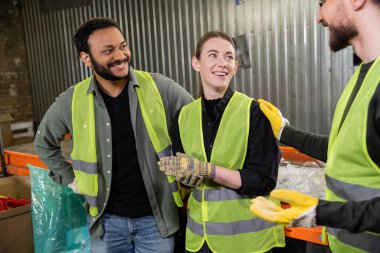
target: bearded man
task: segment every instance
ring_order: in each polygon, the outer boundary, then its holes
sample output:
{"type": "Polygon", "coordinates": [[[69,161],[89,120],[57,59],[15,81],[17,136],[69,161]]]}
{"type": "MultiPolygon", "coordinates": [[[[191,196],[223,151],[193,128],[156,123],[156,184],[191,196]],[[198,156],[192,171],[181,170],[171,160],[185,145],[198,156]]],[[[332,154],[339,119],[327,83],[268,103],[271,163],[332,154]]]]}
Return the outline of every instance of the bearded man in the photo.
{"type": "Polygon", "coordinates": [[[380,105],[380,4],[380,0],[321,0],[320,4],[321,8],[317,21],[329,29],[329,42],[331,50],[335,52],[351,45],[362,62],[346,86],[337,104],[329,136],[322,136],[304,132],[289,126],[277,108],[265,101],[261,100],[260,108],[270,120],[274,134],[283,143],[293,147],[313,157],[326,162],[326,200],[319,200],[310,196],[285,190],[274,191],[270,194],[274,198],[291,204],[293,208],[285,210],[274,206],[272,202],[260,198],[253,200],[251,211],[262,218],[289,226],[304,226],[309,227],[317,224],[327,226],[329,242],[332,252],[339,253],[380,252],[380,105]]]}
{"type": "Polygon", "coordinates": [[[49,167],[51,179],[59,183],[71,187],[75,192],[84,195],[88,208],[88,224],[92,238],[91,248],[93,252],[173,252],[174,248],[173,234],[179,229],[177,207],[182,205],[175,178],[167,177],[158,170],[157,165],[158,158],[171,154],[171,143],[168,133],[174,113],[182,107],[192,101],[192,97],[179,85],[163,75],[134,70],[130,65],[131,53],[117,23],[107,18],[95,18],[89,20],[79,27],[74,36],[74,42],[82,62],[93,71],[93,75],[71,87],[59,96],[46,113],[38,128],[35,140],[35,149],[41,159],[49,167]],[[62,156],[60,143],[67,133],[71,133],[73,138],[72,163],[68,163],[62,156]]]}

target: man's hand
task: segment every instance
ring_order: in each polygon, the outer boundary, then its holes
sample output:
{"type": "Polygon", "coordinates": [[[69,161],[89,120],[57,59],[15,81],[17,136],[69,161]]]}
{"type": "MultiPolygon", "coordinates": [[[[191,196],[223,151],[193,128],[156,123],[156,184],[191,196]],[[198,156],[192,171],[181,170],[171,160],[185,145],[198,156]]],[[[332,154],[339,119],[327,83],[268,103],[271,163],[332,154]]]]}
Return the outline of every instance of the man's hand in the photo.
{"type": "Polygon", "coordinates": [[[283,117],[279,109],[269,102],[262,99],[258,99],[259,105],[262,112],[263,112],[270,122],[274,135],[276,139],[280,140],[282,132],[284,128],[290,122],[285,118],[283,117]]]}
{"type": "Polygon", "coordinates": [[[215,165],[197,160],[197,159],[182,153],[177,153],[176,156],[172,156],[166,157],[161,158],[159,162],[158,161],[159,169],[162,171],[168,176],[189,176],[191,175],[196,177],[199,176],[212,179],[215,175],[215,165]]]}
{"type": "Polygon", "coordinates": [[[251,205],[250,209],[253,214],[261,218],[271,222],[275,222],[285,226],[292,227],[298,226],[305,227],[311,227],[316,226],[316,207],[318,203],[318,199],[311,196],[307,195],[301,193],[283,189],[279,189],[271,192],[270,196],[274,199],[287,203],[288,203],[292,206],[288,209],[284,209],[263,197],[261,196],[251,200],[251,205]]]}
{"type": "Polygon", "coordinates": [[[72,189],[74,193],[79,194],[80,194],[80,191],[76,183],[75,177],[73,181],[73,182],[67,185],[70,189],[72,189]]]}

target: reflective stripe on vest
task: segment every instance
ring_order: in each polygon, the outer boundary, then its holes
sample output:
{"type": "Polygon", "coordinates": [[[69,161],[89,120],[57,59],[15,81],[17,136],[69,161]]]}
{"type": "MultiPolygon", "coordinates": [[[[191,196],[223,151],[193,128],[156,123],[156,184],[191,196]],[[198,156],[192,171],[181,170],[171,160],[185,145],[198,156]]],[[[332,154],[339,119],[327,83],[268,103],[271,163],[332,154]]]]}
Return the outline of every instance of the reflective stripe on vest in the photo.
{"type": "MultiPolygon", "coordinates": [[[[361,252],[357,250],[360,249],[367,252],[380,252],[380,243],[379,236],[374,234],[365,232],[361,233],[357,233],[353,234],[348,231],[343,229],[331,228],[327,228],[327,232],[330,234],[329,240],[329,244],[331,239],[336,244],[343,243],[351,246],[355,248],[349,248],[346,246],[343,248],[347,251],[344,252],[361,252]],[[339,240],[339,242],[336,241],[339,240]]],[[[343,252],[342,250],[337,252],[343,252]]]]}
{"type": "Polygon", "coordinates": [[[380,197],[380,189],[357,185],[348,183],[333,179],[327,175],[325,176],[326,180],[326,185],[330,191],[332,191],[334,194],[343,199],[348,199],[352,201],[359,201],[368,200],[376,197],[380,197]]]}
{"type": "Polygon", "coordinates": [[[236,191],[223,187],[217,187],[213,188],[205,189],[202,191],[198,189],[193,189],[193,195],[194,199],[201,203],[202,200],[202,196],[204,201],[223,201],[241,199],[250,199],[252,198],[246,195],[241,195],[236,192],[236,191]]]}
{"type": "MultiPolygon", "coordinates": [[[[380,62],[379,57],[373,64],[367,74],[362,84],[340,129],[339,126],[342,119],[345,108],[358,79],[361,67],[356,70],[343,92],[338,102],[335,112],[329,139],[328,154],[328,158],[326,166],[326,200],[337,201],[357,201],[366,200],[380,196],[380,168],[373,162],[368,153],[367,146],[367,122],[369,103],[380,81],[380,62]]],[[[352,234],[345,230],[327,229],[330,231],[329,242],[331,248],[334,253],[357,252],[374,251],[368,250],[378,247],[380,239],[379,235],[364,233],[356,234],[352,234]]]]}
{"type": "MultiPolygon", "coordinates": [[[[261,219],[252,219],[250,220],[246,220],[227,223],[223,222],[208,222],[205,224],[207,235],[226,235],[233,236],[237,234],[245,233],[258,232],[265,229],[272,228],[275,224],[267,222],[261,219]]],[[[203,225],[196,222],[188,215],[187,225],[188,229],[190,229],[192,233],[203,237],[204,234],[203,225]]]]}
{"type": "MultiPolygon", "coordinates": [[[[136,75],[139,85],[140,86],[135,89],[138,97],[139,104],[144,121],[146,127],[156,153],[159,158],[172,155],[171,142],[168,130],[165,111],[161,96],[150,74],[146,72],[134,70],[134,74],[136,75]]],[[[182,207],[183,205],[180,195],[177,182],[175,181],[175,177],[167,177],[174,200],[177,206],[182,207]]]]}
{"type": "MultiPolygon", "coordinates": [[[[276,226],[276,224],[260,219],[251,219],[245,220],[232,222],[228,223],[222,222],[210,222],[212,221],[206,223],[206,230],[208,235],[235,235],[241,233],[257,232],[262,230],[276,226]]],[[[251,197],[244,195],[239,195],[236,191],[223,187],[219,187],[217,188],[205,189],[202,191],[198,189],[193,189],[193,199],[199,202],[202,202],[202,195],[203,197],[203,201],[221,201],[242,200],[244,199],[250,201],[251,197]]],[[[195,221],[189,216],[188,225],[189,229],[196,234],[203,236],[204,233],[202,224],[200,224],[195,221]]]]}
{"type": "MultiPolygon", "coordinates": [[[[250,198],[238,194],[234,191],[221,186],[211,181],[206,181],[193,191],[188,201],[188,221],[186,233],[186,249],[190,251],[198,251],[206,240],[208,245],[213,252],[252,252],[269,251],[272,247],[284,246],[284,240],[283,227],[254,217],[249,210],[250,198]]],[[[210,162],[223,167],[237,170],[243,167],[246,154],[249,131],[251,98],[235,91],[228,104],[223,114],[212,150],[210,162]]],[[[197,100],[183,107],[179,116],[179,127],[181,140],[185,153],[203,161],[207,160],[204,147],[202,125],[202,112],[201,99],[197,100]]]]}
{"type": "Polygon", "coordinates": [[[95,137],[95,125],[94,102],[93,94],[88,92],[92,77],[90,77],[75,85],[72,101],[73,148],[71,155],[73,171],[78,188],[85,198],[89,206],[89,213],[92,217],[98,215],[97,201],[98,187],[97,161],[95,137]]]}

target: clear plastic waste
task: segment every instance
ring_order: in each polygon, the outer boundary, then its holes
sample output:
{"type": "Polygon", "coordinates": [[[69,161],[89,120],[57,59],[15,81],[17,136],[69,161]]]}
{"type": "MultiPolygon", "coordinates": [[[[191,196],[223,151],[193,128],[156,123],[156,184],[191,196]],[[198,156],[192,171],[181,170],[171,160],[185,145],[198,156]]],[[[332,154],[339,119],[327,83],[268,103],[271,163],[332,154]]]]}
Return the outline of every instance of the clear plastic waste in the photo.
{"type": "Polygon", "coordinates": [[[277,182],[276,189],[287,189],[300,192],[316,197],[320,199],[324,199],[326,183],[325,182],[325,175],[324,168],[318,164],[314,162],[307,162],[302,166],[294,165],[287,161],[282,160],[280,164],[278,177],[277,182]]]}

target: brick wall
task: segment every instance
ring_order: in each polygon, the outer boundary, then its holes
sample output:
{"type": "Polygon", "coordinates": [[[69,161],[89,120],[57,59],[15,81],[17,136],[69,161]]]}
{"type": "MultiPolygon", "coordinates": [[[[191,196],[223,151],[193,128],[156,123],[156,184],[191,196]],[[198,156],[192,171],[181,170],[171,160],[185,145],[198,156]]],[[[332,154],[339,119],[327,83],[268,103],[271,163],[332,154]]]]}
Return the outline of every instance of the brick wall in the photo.
{"type": "Polygon", "coordinates": [[[6,113],[10,113],[14,119],[15,122],[20,121],[33,120],[33,116],[32,99],[30,90],[29,69],[27,58],[27,56],[22,14],[14,5],[14,0],[1,0],[0,3],[0,114],[6,113]]]}

